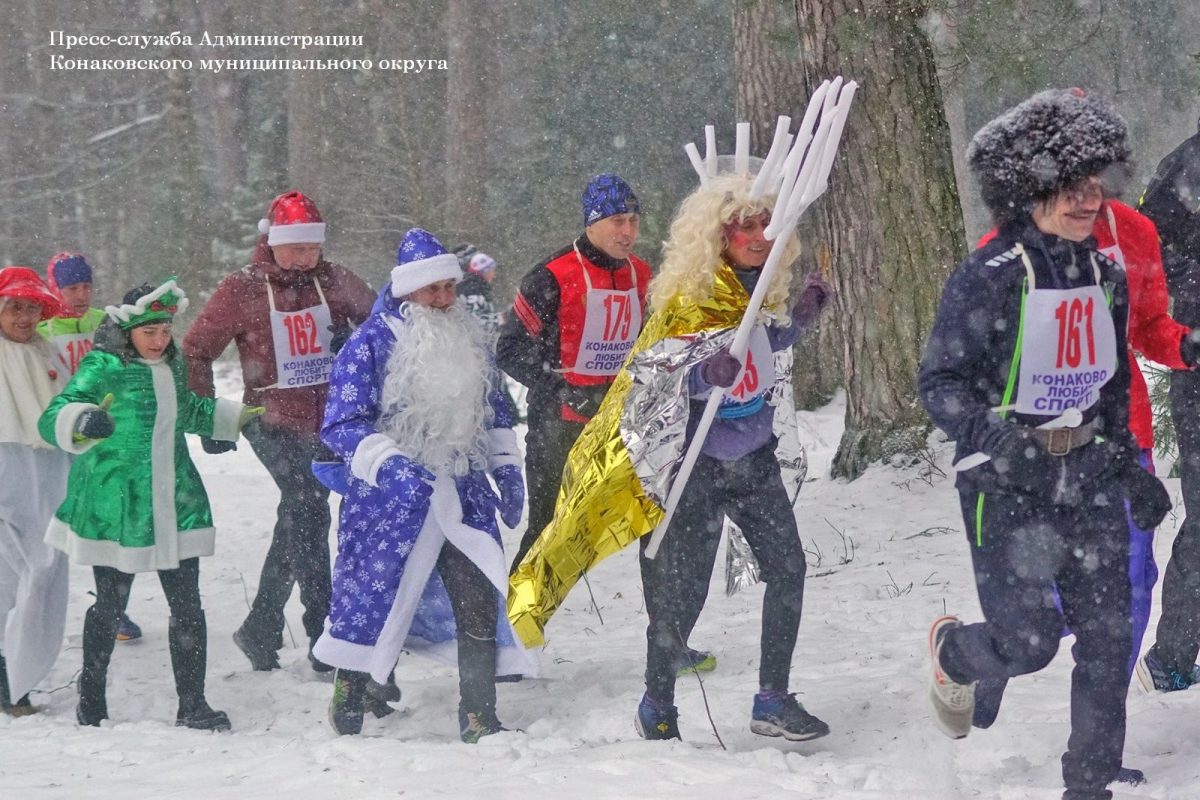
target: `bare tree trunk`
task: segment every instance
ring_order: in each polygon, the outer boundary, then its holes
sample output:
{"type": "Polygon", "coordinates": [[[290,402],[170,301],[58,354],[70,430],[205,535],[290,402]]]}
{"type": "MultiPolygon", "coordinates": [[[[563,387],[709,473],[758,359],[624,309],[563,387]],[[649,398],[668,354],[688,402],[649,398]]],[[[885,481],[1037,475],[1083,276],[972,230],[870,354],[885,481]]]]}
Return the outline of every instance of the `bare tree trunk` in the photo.
{"type": "Polygon", "coordinates": [[[490,128],[486,123],[487,72],[491,62],[490,37],[484,35],[486,28],[477,22],[478,8],[471,0],[449,0],[446,13],[447,57],[450,67],[448,80],[446,126],[447,200],[445,223],[447,233],[459,239],[475,239],[484,232],[486,147],[490,128]]]}
{"type": "Polygon", "coordinates": [[[965,248],[948,133],[931,49],[920,26],[926,11],[921,1],[900,5],[891,0],[796,0],[789,40],[798,42],[805,89],[801,97],[788,94],[791,78],[771,57],[761,71],[754,59],[760,48],[749,43],[782,40],[778,30],[752,30],[773,20],[773,0],[753,0],[738,5],[735,24],[739,46],[738,77],[739,108],[773,114],[803,109],[808,94],[823,79],[840,73],[861,83],[826,196],[819,202],[811,221],[810,257],[830,278],[837,292],[826,344],[837,341],[842,351],[842,381],[847,393],[846,428],[832,467],[834,477],[858,477],[872,461],[922,449],[929,424],[915,398],[915,373],[943,281],[965,248]]]}

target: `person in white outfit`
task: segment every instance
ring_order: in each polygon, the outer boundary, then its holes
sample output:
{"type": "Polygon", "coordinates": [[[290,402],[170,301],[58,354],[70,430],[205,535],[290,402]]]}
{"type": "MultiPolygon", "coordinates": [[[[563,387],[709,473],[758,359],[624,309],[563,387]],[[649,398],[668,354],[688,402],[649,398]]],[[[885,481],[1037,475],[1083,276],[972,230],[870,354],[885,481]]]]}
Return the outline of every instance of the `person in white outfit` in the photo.
{"type": "Polygon", "coordinates": [[[43,441],[37,426],[39,417],[55,395],[64,387],[67,379],[50,344],[37,333],[37,323],[63,313],[58,301],[32,268],[11,266],[0,269],[0,409],[0,473],[4,476],[0,483],[0,710],[18,717],[36,712],[28,694],[49,672],[61,647],[67,606],[68,568],[66,557],[42,541],[48,522],[65,495],[70,462],[68,454],[43,441]]]}

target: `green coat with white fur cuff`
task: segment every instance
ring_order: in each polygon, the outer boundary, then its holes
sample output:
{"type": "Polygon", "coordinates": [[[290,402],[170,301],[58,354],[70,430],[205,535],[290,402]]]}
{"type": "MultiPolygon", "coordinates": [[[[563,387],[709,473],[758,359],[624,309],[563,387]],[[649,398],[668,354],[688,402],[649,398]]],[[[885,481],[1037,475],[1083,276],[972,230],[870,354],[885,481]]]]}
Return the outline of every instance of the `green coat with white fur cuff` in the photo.
{"type": "Polygon", "coordinates": [[[183,559],[213,554],[215,537],[210,506],[202,481],[188,453],[184,432],[228,440],[237,439],[241,403],[200,397],[187,389],[185,360],[177,351],[159,361],[129,360],[96,349],[87,355],[64,391],[52,400],[38,422],[43,439],[77,456],[70,471],[67,497],[52,517],[45,540],[68,555],[77,564],[111,567],[129,573],[177,568],[183,559]],[[111,392],[114,434],[105,440],[76,442],[74,436],[80,415],[97,407],[111,392]]]}

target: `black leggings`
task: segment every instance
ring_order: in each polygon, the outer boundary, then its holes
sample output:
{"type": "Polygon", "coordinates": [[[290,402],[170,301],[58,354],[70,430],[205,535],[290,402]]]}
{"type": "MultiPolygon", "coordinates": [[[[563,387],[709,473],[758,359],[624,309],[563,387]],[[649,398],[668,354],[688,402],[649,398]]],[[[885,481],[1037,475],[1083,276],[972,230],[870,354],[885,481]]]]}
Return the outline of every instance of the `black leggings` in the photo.
{"type": "MultiPolygon", "coordinates": [[[[190,558],[182,561],[176,570],[158,570],[157,574],[173,618],[185,623],[195,621],[203,616],[201,600],[198,583],[199,558],[190,558]]],[[[131,587],[135,576],[110,567],[94,566],[93,570],[96,586],[96,601],[93,607],[95,616],[100,624],[112,627],[114,634],[128,603],[131,587]]]]}
{"type": "Polygon", "coordinates": [[[786,691],[801,617],[806,561],[791,505],[782,481],[773,442],[736,461],[721,461],[701,455],[678,504],[677,512],[653,562],[643,555],[651,537],[642,537],[641,569],[648,616],[646,685],[649,696],[661,702],[673,702],[676,677],[674,656],[683,650],[705,602],[725,516],[739,525],[759,563],[765,587],[761,623],[760,688],[786,691]]]}
{"type": "Polygon", "coordinates": [[[305,634],[311,640],[321,634],[329,609],[331,586],[329,532],[331,520],[328,502],[329,491],[311,473],[311,462],[322,450],[318,437],[266,425],[257,420],[243,431],[258,458],[267,469],[281,493],[272,539],[261,572],[257,592],[242,631],[254,645],[267,651],[281,648],[285,607],[295,584],[299,584],[305,634]]]}
{"type": "Polygon", "coordinates": [[[497,590],[475,564],[460,551],[447,542],[443,546],[437,562],[437,568],[449,596],[457,627],[460,692],[460,707],[464,711],[478,714],[495,709],[496,630],[499,600],[497,590]]]}

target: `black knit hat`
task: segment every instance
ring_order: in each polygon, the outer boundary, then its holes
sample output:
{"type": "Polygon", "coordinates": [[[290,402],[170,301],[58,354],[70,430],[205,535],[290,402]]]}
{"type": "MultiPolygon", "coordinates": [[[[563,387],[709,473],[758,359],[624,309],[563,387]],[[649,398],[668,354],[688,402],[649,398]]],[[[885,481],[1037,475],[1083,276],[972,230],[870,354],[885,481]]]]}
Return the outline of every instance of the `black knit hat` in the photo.
{"type": "Polygon", "coordinates": [[[1125,164],[1131,156],[1125,122],[1107,103],[1076,88],[1047,90],[1037,94],[988,123],[972,138],[966,157],[979,181],[984,202],[996,217],[1003,219],[1015,217],[1039,201],[1086,177],[1109,173],[1113,167],[1125,164]]]}

